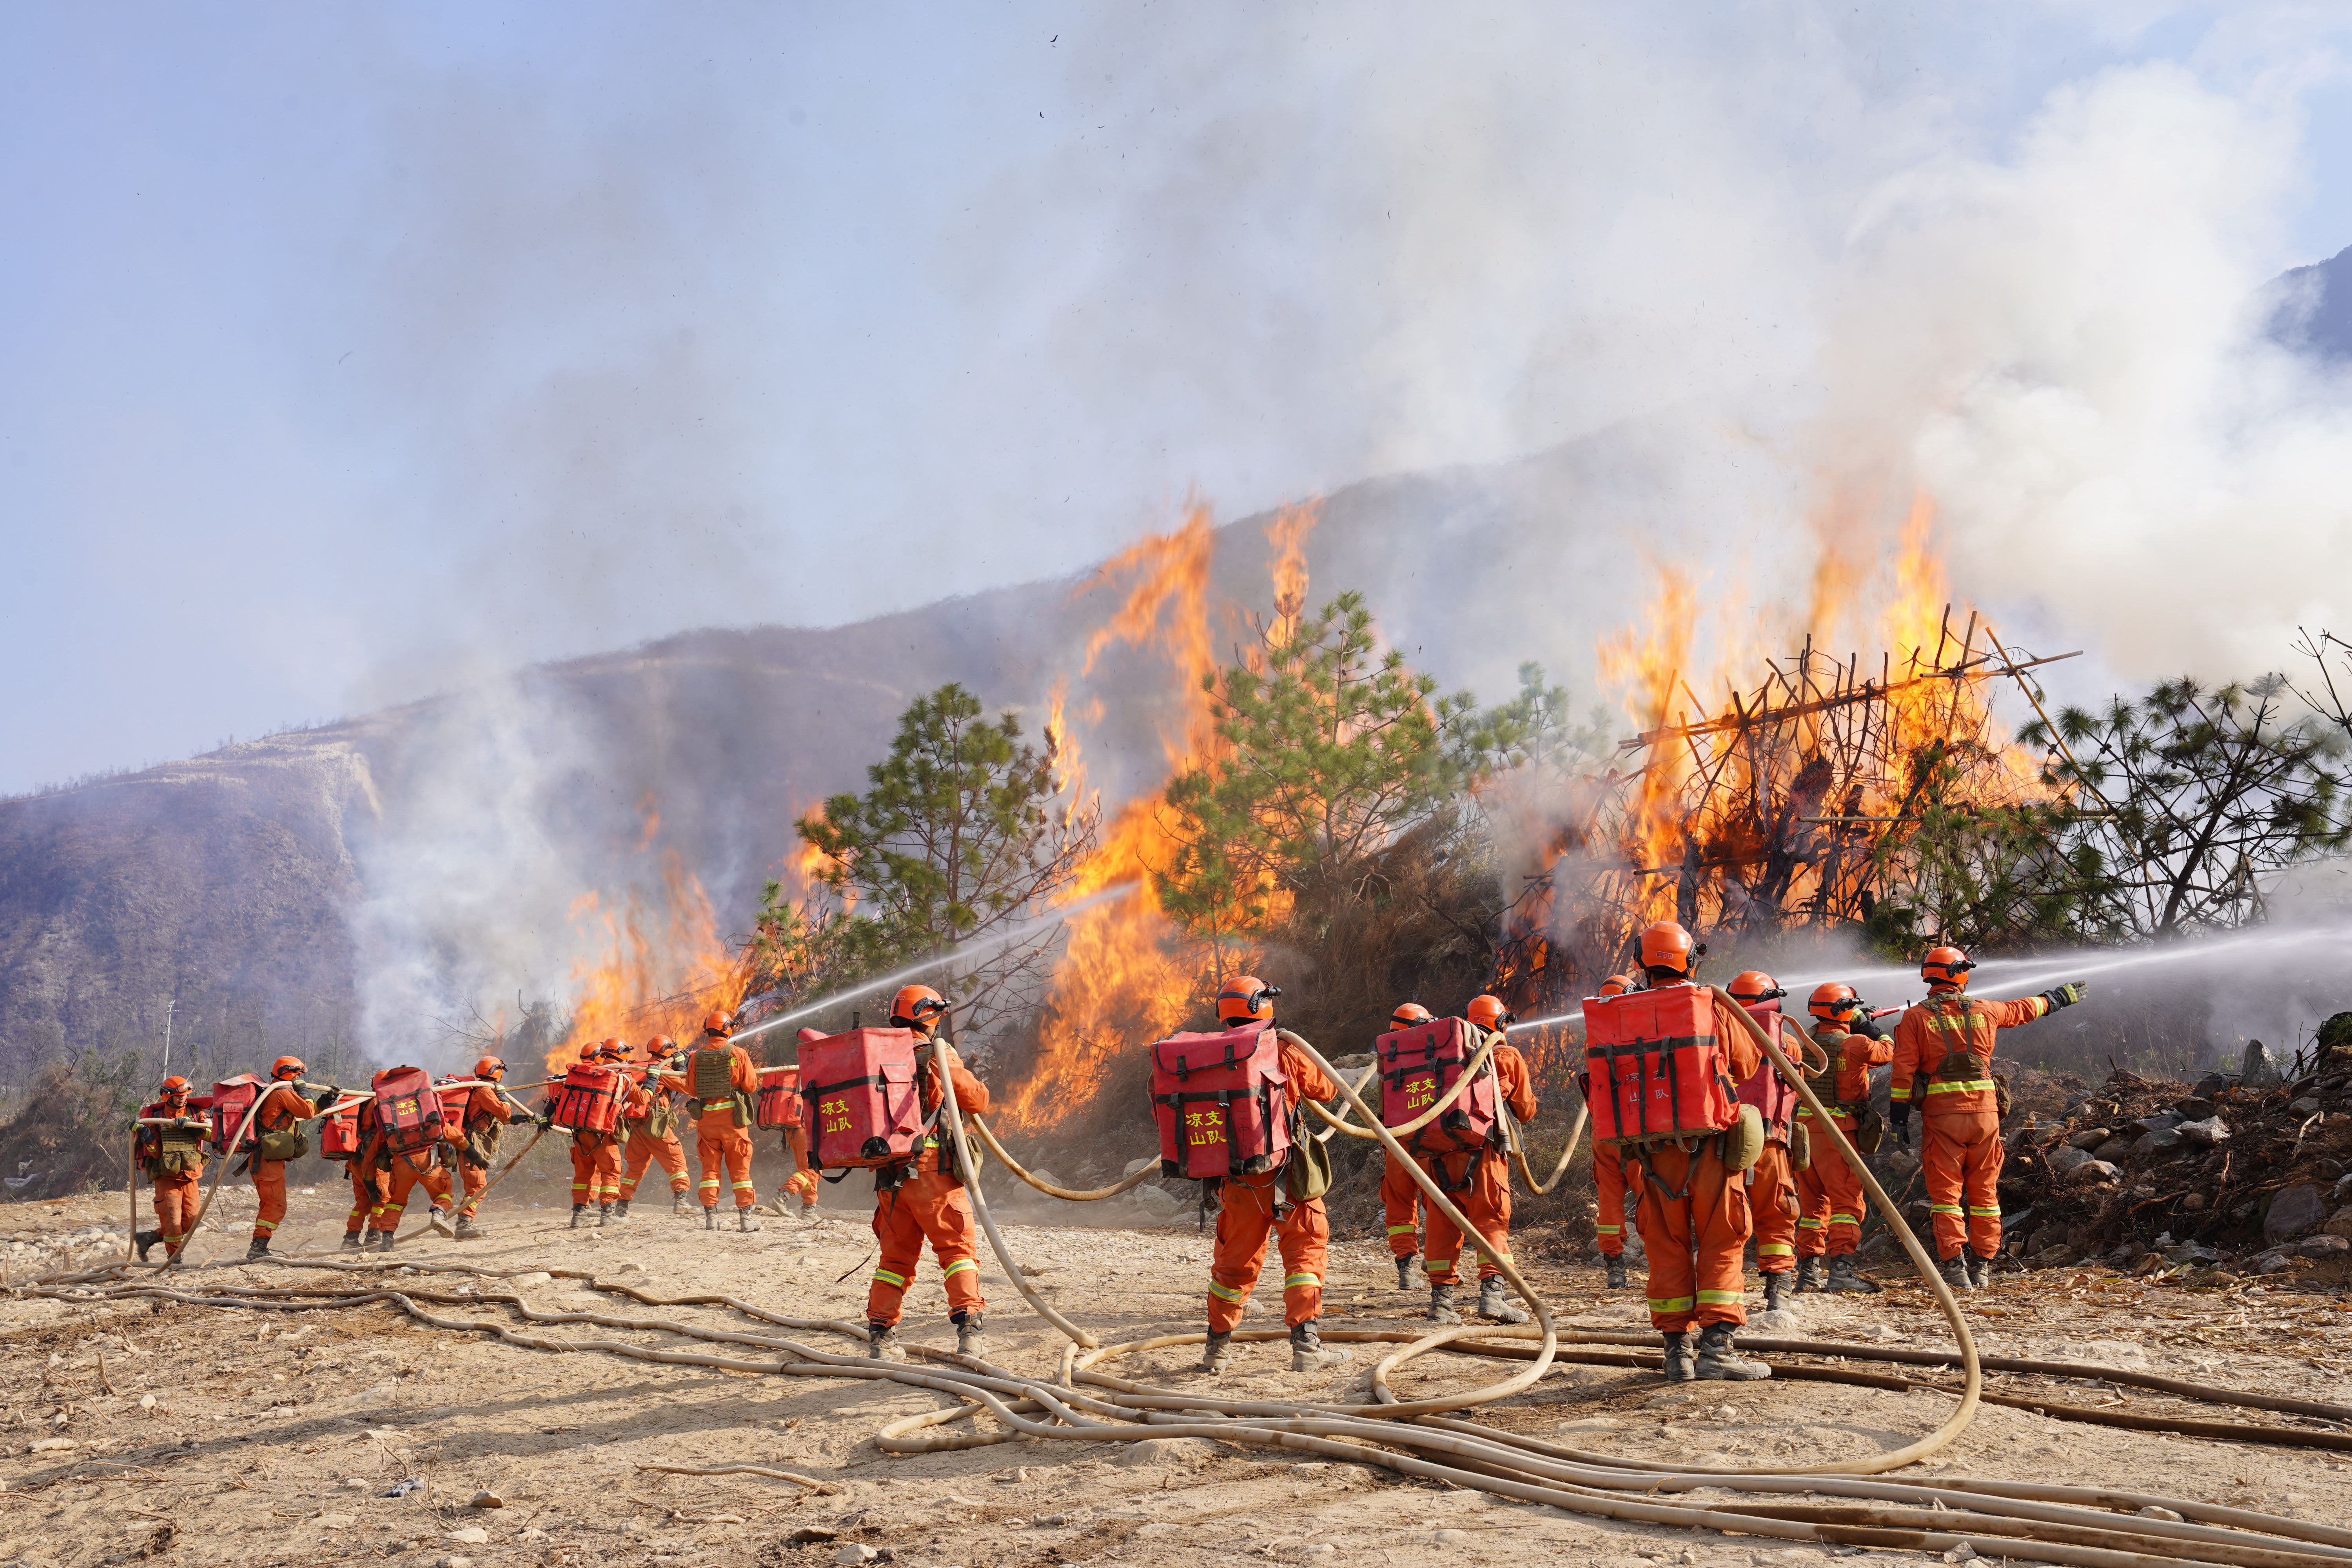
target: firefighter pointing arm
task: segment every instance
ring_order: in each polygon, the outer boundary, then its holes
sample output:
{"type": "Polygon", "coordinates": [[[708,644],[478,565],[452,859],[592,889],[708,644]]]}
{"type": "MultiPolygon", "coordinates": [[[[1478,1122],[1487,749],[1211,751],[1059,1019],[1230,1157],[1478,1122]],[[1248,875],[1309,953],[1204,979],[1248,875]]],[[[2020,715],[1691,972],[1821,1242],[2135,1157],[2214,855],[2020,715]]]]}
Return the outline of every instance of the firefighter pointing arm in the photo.
{"type": "Polygon", "coordinates": [[[911,1159],[879,1166],[876,1175],[877,1205],[871,1225],[880,1247],[866,1308],[870,1358],[902,1361],[907,1355],[898,1334],[906,1290],[928,1241],[940,1268],[960,1354],[985,1358],[984,1298],[979,1286],[977,1224],[961,1173],[954,1169],[950,1140],[936,1130],[943,1104],[942,1066],[950,1076],[960,1112],[983,1115],[991,1107],[988,1091],[937,1032],[949,1009],[941,995],[929,986],[908,985],[893,999],[891,1026],[912,1032],[919,1047],[921,1086],[918,1105],[929,1131],[911,1159]]]}

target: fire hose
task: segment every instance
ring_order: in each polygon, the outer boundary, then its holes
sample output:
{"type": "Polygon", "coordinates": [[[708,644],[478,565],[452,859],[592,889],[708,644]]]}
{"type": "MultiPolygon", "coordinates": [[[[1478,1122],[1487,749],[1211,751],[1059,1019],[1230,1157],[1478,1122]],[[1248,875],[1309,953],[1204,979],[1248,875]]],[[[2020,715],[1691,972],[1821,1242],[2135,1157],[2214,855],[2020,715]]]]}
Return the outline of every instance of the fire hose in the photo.
{"type": "MultiPolygon", "coordinates": [[[[1431,1419],[1438,1411],[1487,1402],[1529,1385],[1552,1360],[1557,1334],[1541,1301],[1409,1161],[1430,1201],[1456,1222],[1541,1317],[1541,1350],[1455,1341],[1536,1338],[1536,1331],[1467,1326],[1433,1332],[1332,1330],[1333,1341],[1407,1342],[1371,1371],[1376,1405],[1358,1407],[1231,1401],[1129,1383],[1093,1369],[1150,1345],[1200,1342],[1196,1333],[1098,1349],[1023,1290],[1067,1337],[1061,1381],[1053,1384],[923,1346],[916,1353],[942,1370],[922,1370],[822,1352],[796,1342],[596,1314],[540,1313],[514,1294],[444,1295],[377,1289],[333,1295],[250,1289],[215,1299],[132,1283],[113,1290],[212,1304],[299,1310],[388,1301],[434,1327],[487,1332],[535,1350],[583,1350],[745,1371],[887,1379],[950,1394],[965,1404],[887,1426],[877,1443],[895,1453],[1027,1437],[1081,1441],[1192,1436],[1312,1452],[1593,1515],[1794,1541],[1936,1550],[1959,1546],[2088,1568],[2195,1560],[2259,1567],[2352,1560],[2352,1531],[2194,1502],[2095,1489],[1965,1480],[1927,1487],[1848,1479],[1904,1464],[1945,1443],[1972,1414],[1981,1371],[1949,1289],[1937,1291],[1955,1331],[1967,1383],[1955,1420],[1910,1448],[1848,1465],[1760,1471],[1672,1467],[1588,1455],[1465,1422],[1431,1419]],[[783,1362],[725,1358],[627,1343],[519,1334],[503,1322],[436,1317],[415,1303],[507,1304],[531,1323],[594,1322],[785,1352],[783,1362]],[[1387,1384],[1396,1366],[1440,1347],[1461,1353],[1532,1356],[1528,1373],[1469,1395],[1429,1401],[1400,1401],[1387,1384]],[[1722,1500],[1699,1506],[1646,1500],[1702,1486],[1743,1494],[1807,1492],[1911,1507],[1831,1508],[1722,1500]],[[913,1438],[907,1432],[969,1418],[984,1408],[1004,1431],[973,1437],[913,1438]],[[2113,1519],[2117,1507],[2168,1509],[2182,1519],[2113,1519]]],[[[729,1300],[727,1304],[768,1321],[856,1336],[856,1325],[792,1319],[729,1300]]],[[[1740,1015],[1772,1063],[1820,1112],[1819,1104],[1781,1053],[1740,1015]]],[[[88,1301],[71,1284],[117,1272],[117,1266],[47,1281],[37,1293],[88,1301]]],[[[1893,1207],[1841,1133],[1834,1137],[1885,1214],[1893,1207]]],[[[960,1153],[967,1151],[950,1079],[943,1073],[949,1132],[960,1153]]],[[[1010,1277],[1021,1279],[976,1190],[973,1202],[1010,1277]]],[[[1872,1357],[1869,1348],[1775,1341],[1819,1354],[1872,1357]]],[[[1906,1227],[1895,1225],[1931,1287],[1942,1284],[1906,1227]]],[[[593,1288],[658,1305],[675,1304],[589,1279],[593,1288]]],[[[383,1267],[320,1261],[288,1266],[363,1271],[383,1267]]],[[[422,1265],[423,1270],[497,1278],[486,1269],[422,1265]]],[[[1378,1122],[1344,1079],[1341,1091],[1366,1121],[1378,1122]]],[[[1281,1338],[1279,1330],[1238,1332],[1243,1342],[1281,1338]]]]}

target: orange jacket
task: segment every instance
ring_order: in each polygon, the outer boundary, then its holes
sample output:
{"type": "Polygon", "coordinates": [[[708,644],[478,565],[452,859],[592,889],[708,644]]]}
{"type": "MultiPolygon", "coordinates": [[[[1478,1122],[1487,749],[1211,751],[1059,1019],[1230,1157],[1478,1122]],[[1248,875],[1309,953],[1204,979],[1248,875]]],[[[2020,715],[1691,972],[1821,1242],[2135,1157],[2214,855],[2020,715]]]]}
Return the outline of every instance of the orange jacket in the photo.
{"type": "Polygon", "coordinates": [[[1490,1058],[1496,1075],[1498,1096],[1517,1121],[1527,1124],[1536,1117],[1538,1106],[1528,1067],[1523,1055],[1508,1044],[1498,1044],[1490,1058]]]}
{"type": "Polygon", "coordinates": [[[299,1095],[289,1082],[278,1081],[265,1089],[254,1118],[255,1133],[279,1131],[300,1120],[316,1116],[317,1108],[314,1102],[299,1095]]]}
{"type": "Polygon", "coordinates": [[[1297,1047],[1285,1040],[1279,1046],[1279,1065],[1286,1079],[1286,1095],[1287,1107],[1294,1111],[1302,1097],[1318,1101],[1328,1101],[1339,1094],[1339,1088],[1297,1047]]]}
{"type": "MultiPolygon", "coordinates": [[[[951,1075],[960,1116],[985,1113],[992,1104],[985,1086],[966,1068],[952,1047],[942,1044],[941,1048],[951,1075]]],[[[940,1106],[942,1094],[938,1059],[928,1061],[919,1100],[927,1118],[940,1106]]],[[[912,1168],[919,1173],[940,1170],[940,1142],[944,1133],[937,1131],[926,1142],[912,1168]]]]}
{"type": "MultiPolygon", "coordinates": [[[[1895,1046],[1892,1037],[1873,1038],[1847,1032],[1841,1026],[1826,1023],[1814,1028],[1813,1040],[1831,1059],[1831,1073],[1808,1077],[1818,1095],[1826,1088],[1831,1091],[1823,1095],[1842,1128],[1852,1131],[1854,1116],[1837,1110],[1841,1104],[1859,1106],[1868,1093],[1869,1069],[1894,1060],[1895,1046]],[[1832,1080],[1824,1086],[1821,1078],[1829,1077],[1832,1080]]],[[[1801,1110],[1800,1116],[1811,1116],[1810,1109],[1801,1110]]]]}
{"type": "Polygon", "coordinates": [[[1990,1113],[1998,1111],[1995,1084],[1958,1060],[1950,1063],[1950,1074],[1939,1079],[1934,1077],[1948,1053],[1990,1059],[1995,1049],[1998,1030],[2033,1022],[2050,1011],[2048,1001],[2038,995],[2007,1002],[1968,997],[1957,989],[1937,989],[1927,1001],[1906,1009],[1894,1032],[1892,1094],[1895,1100],[1918,1102],[1929,1115],[1990,1113]]]}

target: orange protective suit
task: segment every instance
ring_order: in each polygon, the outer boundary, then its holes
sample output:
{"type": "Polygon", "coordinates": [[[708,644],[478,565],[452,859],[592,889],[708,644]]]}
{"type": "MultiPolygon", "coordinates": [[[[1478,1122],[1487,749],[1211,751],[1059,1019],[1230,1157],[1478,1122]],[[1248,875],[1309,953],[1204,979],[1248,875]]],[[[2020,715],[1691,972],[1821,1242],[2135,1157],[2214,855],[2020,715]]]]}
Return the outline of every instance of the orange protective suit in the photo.
{"type": "Polygon", "coordinates": [[[571,1198],[573,1207],[602,1205],[618,1200],[622,1182],[624,1145],[619,1132],[574,1131],[570,1152],[574,1174],[571,1198]]]}
{"type": "MultiPolygon", "coordinates": [[[[1285,1266],[1285,1320],[1290,1327],[1319,1318],[1330,1231],[1323,1199],[1291,1205],[1282,1194],[1283,1170],[1223,1179],[1207,1302],[1207,1321],[1211,1332],[1229,1333],[1239,1321],[1263,1265],[1269,1237],[1275,1238],[1285,1266]]],[[[1286,1078],[1286,1102],[1294,1111],[1301,1096],[1324,1102],[1338,1095],[1338,1087],[1301,1052],[1286,1041],[1280,1047],[1280,1068],[1286,1078]]]]}
{"type": "Polygon", "coordinates": [[[439,1167],[431,1150],[404,1154],[383,1154],[378,1157],[387,1163],[389,1172],[387,1196],[375,1216],[375,1228],[382,1233],[396,1232],[413,1192],[423,1185],[432,1205],[446,1209],[450,1190],[447,1173],[439,1167]]]}
{"type": "MultiPolygon", "coordinates": [[[[738,1124],[732,1099],[706,1105],[697,1123],[697,1156],[702,1176],[697,1185],[698,1201],[707,1211],[717,1207],[721,1168],[725,1170],[738,1210],[749,1209],[758,1202],[750,1172],[752,1151],[750,1130],[738,1124]]],[[[688,1056],[686,1074],[658,1074],[657,1081],[664,1087],[692,1095],[696,1056],[710,1050],[723,1050],[730,1055],[729,1080],[734,1089],[747,1096],[757,1096],[757,1072],[748,1053],[726,1041],[709,1037],[688,1056]]]]}
{"type": "MultiPolygon", "coordinates": [[[[951,1319],[982,1313],[985,1306],[976,1263],[979,1236],[969,1195],[959,1176],[942,1170],[939,1137],[928,1139],[900,1182],[878,1194],[872,1226],[880,1245],[879,1259],[868,1289],[867,1321],[893,1326],[901,1320],[904,1294],[918,1268],[927,1240],[941,1270],[951,1319]]],[[[987,1089],[947,1047],[944,1050],[961,1112],[983,1115],[991,1106],[987,1089]]],[[[940,1092],[938,1061],[927,1062],[919,1104],[926,1120],[940,1107],[940,1092]]],[[[877,1173],[877,1184],[895,1172],[877,1173]]]]}
{"type": "Polygon", "coordinates": [[[176,1256],[194,1224],[202,1205],[200,1171],[158,1176],[152,1181],[152,1202],[158,1227],[168,1256],[176,1256]]]}
{"type": "MultiPolygon", "coordinates": [[[[203,1164],[199,1129],[185,1127],[175,1130],[142,1127],[136,1132],[136,1150],[141,1170],[149,1177],[159,1237],[166,1247],[167,1257],[176,1257],[193,1227],[200,1209],[203,1164]],[[171,1147],[164,1144],[167,1130],[172,1135],[171,1147]]],[[[176,1118],[199,1120],[206,1101],[198,1097],[173,1106],[158,1100],[139,1111],[141,1121],[176,1118]]]]}
{"type": "MultiPolygon", "coordinates": [[[[1853,1255],[1859,1246],[1864,1191],[1859,1176],[1825,1135],[1812,1138],[1810,1166],[1796,1173],[1800,1211],[1797,1247],[1800,1257],[1842,1257],[1853,1255]]],[[[1830,1059],[1832,1070],[1811,1080],[1838,1128],[1852,1138],[1869,1093],[1869,1069],[1893,1060],[1893,1040],[1848,1033],[1839,1025],[1824,1023],[1813,1029],[1813,1040],[1830,1059]]],[[[1809,1122],[1813,1115],[1810,1108],[1800,1108],[1799,1118],[1809,1122]]]]}
{"type": "MultiPolygon", "coordinates": [[[[802,1101],[796,1094],[787,1100],[787,1119],[780,1128],[782,1148],[792,1161],[793,1170],[778,1191],[778,1202],[780,1212],[788,1199],[797,1199],[805,1212],[814,1208],[820,1189],[820,1177],[808,1163],[808,1141],[802,1101]]],[[[770,1089],[781,1085],[796,1089],[799,1082],[797,1066],[762,1070],[761,1076],[770,1089]]]]}
{"type": "MultiPolygon", "coordinates": [[[[472,1139],[461,1136],[452,1140],[452,1150],[464,1197],[456,1213],[464,1217],[474,1217],[480,1196],[494,1175],[488,1163],[476,1163],[472,1158],[472,1139]]],[[[470,1091],[465,1102],[463,1130],[467,1131],[483,1125],[505,1121],[509,1117],[509,1107],[494,1089],[478,1085],[470,1091]]]]}
{"type": "Polygon", "coordinates": [[[1997,1184],[2006,1153],[2000,1135],[1996,1086],[1988,1075],[1999,1029],[2034,1022],[2051,1009],[2042,995],[2010,1001],[1970,999],[1954,986],[1932,986],[1927,1001],[1906,1009],[1894,1031],[1892,1098],[1917,1105],[1923,1113],[1922,1163],[1938,1257],[1948,1261],[1967,1247],[1988,1259],[1998,1254],[2002,1237],[1997,1184]]]}
{"type": "MultiPolygon", "coordinates": [[[[258,1203],[257,1219],[251,1236],[256,1239],[268,1239],[288,1214],[288,1203],[285,1162],[262,1160],[257,1152],[250,1159],[250,1171],[258,1203]]],[[[283,1130],[317,1113],[314,1102],[299,1095],[290,1083],[276,1082],[265,1090],[253,1118],[255,1134],[283,1130]]]]}
{"type": "MultiPolygon", "coordinates": [[[[1492,1144],[1474,1153],[1432,1156],[1418,1162],[1496,1252],[1509,1258],[1510,1193],[1507,1161],[1502,1149],[1492,1144]]],[[[1521,1123],[1533,1121],[1538,1104],[1525,1058],[1514,1047],[1498,1043],[1490,1058],[1499,1098],[1521,1123]]],[[[1457,1261],[1464,1238],[1452,1221],[1433,1206],[1429,1212],[1424,1270],[1433,1285],[1458,1284],[1457,1261]]],[[[1499,1265],[1481,1252],[1476,1271],[1481,1280],[1501,1274],[1499,1265]]]]}
{"type": "Polygon", "coordinates": [[[1409,1168],[1383,1149],[1384,1168],[1380,1192],[1384,1212],[1388,1242],[1393,1257],[1409,1259],[1419,1251],[1418,1209],[1423,1198],[1422,1191],[1409,1173],[1409,1168]]]}
{"type": "Polygon", "coordinates": [[[347,1217],[345,1235],[359,1235],[364,1227],[372,1225],[373,1217],[388,1199],[387,1175],[383,1171],[367,1166],[362,1159],[354,1158],[345,1163],[354,1196],[354,1204],[347,1217]]]}
{"type": "MultiPolygon", "coordinates": [[[[1765,1148],[1748,1173],[1748,1187],[1759,1273],[1783,1274],[1795,1268],[1801,1213],[1796,1171],[1789,1141],[1773,1136],[1773,1127],[1767,1123],[1765,1148]]],[[[1775,1041],[1801,1072],[1804,1057],[1798,1025],[1776,1011],[1756,1016],[1760,1026],[1776,1031],[1775,1041]]],[[[1758,1070],[1776,1071],[1766,1062],[1758,1070]]]]}
{"type": "Polygon", "coordinates": [[[621,1109],[621,1126],[625,1136],[625,1166],[618,1195],[622,1201],[632,1201],[644,1174],[652,1164],[658,1163],[667,1175],[672,1194],[684,1193],[689,1186],[683,1147],[667,1124],[658,1136],[654,1135],[655,1108],[649,1073],[633,1079],[621,1109]]]}
{"type": "Polygon", "coordinates": [[[1603,1257],[1622,1257],[1624,1247],[1625,1200],[1628,1187],[1625,1168],[1616,1149],[1595,1142],[1592,1149],[1593,1174],[1597,1201],[1596,1227],[1598,1247],[1603,1257]]]}
{"type": "MultiPolygon", "coordinates": [[[[1636,1221],[1648,1258],[1647,1298],[1654,1326],[1663,1332],[1684,1332],[1715,1323],[1745,1324],[1743,1254],[1753,1229],[1745,1175],[1727,1167],[1722,1136],[1702,1139],[1687,1152],[1673,1143],[1646,1146],[1639,1160],[1630,1152],[1623,1158],[1626,1177],[1636,1197],[1636,1221]]],[[[1730,1080],[1740,1083],[1758,1069],[1762,1058],[1734,1012],[1738,1005],[1717,991],[1712,1000],[1730,1080]]]]}

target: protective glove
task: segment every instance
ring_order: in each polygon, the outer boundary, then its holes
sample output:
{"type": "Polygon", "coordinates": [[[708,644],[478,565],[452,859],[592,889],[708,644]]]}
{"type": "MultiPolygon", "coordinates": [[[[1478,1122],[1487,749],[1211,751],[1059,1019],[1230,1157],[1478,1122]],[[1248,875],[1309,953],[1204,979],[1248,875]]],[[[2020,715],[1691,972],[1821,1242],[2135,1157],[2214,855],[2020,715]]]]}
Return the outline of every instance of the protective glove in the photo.
{"type": "Polygon", "coordinates": [[[338,1087],[331,1084],[312,1085],[305,1084],[298,1086],[298,1093],[311,1100],[322,1115],[329,1112],[343,1093],[338,1087]]]}
{"type": "Polygon", "coordinates": [[[1912,1145],[1909,1127],[1913,1107],[1907,1100],[1895,1100],[1891,1106],[1891,1120],[1899,1142],[1906,1149],[1912,1145]]]}
{"type": "Polygon", "coordinates": [[[2052,1012],[2082,1001],[2087,994],[2087,984],[2082,981],[2064,984],[2041,994],[2052,1012]]]}
{"type": "Polygon", "coordinates": [[[507,1125],[520,1125],[536,1121],[540,1119],[527,1110],[516,1110],[509,1117],[507,1125]]]}

